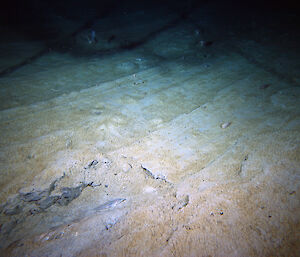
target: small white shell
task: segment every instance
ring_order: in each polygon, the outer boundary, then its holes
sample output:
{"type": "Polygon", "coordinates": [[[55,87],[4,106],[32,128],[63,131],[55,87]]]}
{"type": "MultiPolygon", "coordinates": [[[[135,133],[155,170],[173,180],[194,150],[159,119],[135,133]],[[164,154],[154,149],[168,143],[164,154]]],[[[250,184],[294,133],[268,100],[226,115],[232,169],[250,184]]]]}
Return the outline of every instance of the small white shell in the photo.
{"type": "Polygon", "coordinates": [[[132,165],[128,163],[123,163],[122,167],[122,171],[126,173],[129,172],[132,167],[132,165]]]}
{"type": "Polygon", "coordinates": [[[223,130],[224,129],[228,127],[233,123],[231,122],[223,122],[225,123],[221,123],[220,126],[223,130]]]}

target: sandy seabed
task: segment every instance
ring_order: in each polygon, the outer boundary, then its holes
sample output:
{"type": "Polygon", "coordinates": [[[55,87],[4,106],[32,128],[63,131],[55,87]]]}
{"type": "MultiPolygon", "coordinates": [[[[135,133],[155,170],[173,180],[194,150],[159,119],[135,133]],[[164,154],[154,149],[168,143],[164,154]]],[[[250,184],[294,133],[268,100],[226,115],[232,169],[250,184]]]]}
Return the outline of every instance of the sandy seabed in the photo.
{"type": "MultiPolygon", "coordinates": [[[[117,25],[111,21],[115,15],[95,24],[98,41],[94,46],[85,40],[89,32],[84,31],[77,35],[75,48],[66,53],[50,52],[28,65],[1,79],[0,145],[1,181],[0,247],[3,256],[299,256],[299,240],[300,100],[299,53],[293,51],[292,46],[281,45],[292,41],[274,42],[274,31],[266,26],[264,31],[257,29],[250,35],[233,26],[225,31],[208,14],[212,5],[192,12],[189,18],[168,27],[140,46],[132,50],[109,51],[123,44],[126,37],[141,38],[176,19],[176,15],[158,13],[154,23],[152,13],[128,12],[117,25]],[[106,40],[108,24],[116,37],[111,43],[106,40]],[[214,42],[210,47],[202,44],[207,38],[214,42]],[[263,42],[256,39],[262,34],[267,34],[263,42]],[[78,57],[73,53],[79,49],[85,49],[78,57]],[[105,52],[101,58],[92,52],[105,52]],[[201,26],[209,32],[202,35],[201,26]]],[[[19,47],[27,49],[24,41],[19,47]]]]}

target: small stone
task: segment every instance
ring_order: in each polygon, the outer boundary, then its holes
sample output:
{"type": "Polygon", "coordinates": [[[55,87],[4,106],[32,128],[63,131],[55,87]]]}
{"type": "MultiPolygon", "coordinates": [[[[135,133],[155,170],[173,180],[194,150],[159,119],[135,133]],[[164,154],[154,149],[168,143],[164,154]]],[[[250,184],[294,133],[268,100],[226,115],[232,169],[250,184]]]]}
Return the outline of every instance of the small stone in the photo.
{"type": "Polygon", "coordinates": [[[223,130],[224,129],[228,127],[233,123],[231,122],[223,122],[225,123],[221,123],[220,126],[223,130]]]}
{"type": "Polygon", "coordinates": [[[95,166],[99,163],[98,162],[97,160],[92,160],[94,161],[91,161],[88,165],[83,168],[87,169],[95,166]]]}
{"type": "Polygon", "coordinates": [[[28,158],[29,160],[35,158],[35,155],[34,154],[30,154],[27,156],[27,160],[28,158]]]}
{"type": "Polygon", "coordinates": [[[34,208],[32,209],[30,209],[29,212],[30,215],[35,215],[41,212],[41,210],[34,208]]]}
{"type": "Polygon", "coordinates": [[[68,139],[66,142],[66,148],[71,148],[73,143],[71,139],[68,139]]]}
{"type": "Polygon", "coordinates": [[[104,157],[101,161],[102,163],[107,165],[111,164],[111,161],[109,159],[105,158],[104,157]]]}
{"type": "Polygon", "coordinates": [[[124,163],[122,166],[122,171],[126,173],[129,172],[132,167],[133,166],[128,163],[124,163]]]}
{"type": "Polygon", "coordinates": [[[110,223],[105,226],[106,230],[108,230],[114,225],[110,223]]]}
{"type": "Polygon", "coordinates": [[[94,109],[92,113],[96,115],[101,115],[102,113],[102,111],[95,109],[95,111],[94,109]]]}

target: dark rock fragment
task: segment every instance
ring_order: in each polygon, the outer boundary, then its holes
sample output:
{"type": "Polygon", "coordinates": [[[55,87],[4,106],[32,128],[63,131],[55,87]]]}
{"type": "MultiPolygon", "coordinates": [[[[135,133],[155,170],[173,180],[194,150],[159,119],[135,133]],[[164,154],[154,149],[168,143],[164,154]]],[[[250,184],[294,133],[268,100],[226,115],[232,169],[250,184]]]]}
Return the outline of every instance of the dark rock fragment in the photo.
{"type": "Polygon", "coordinates": [[[87,169],[95,166],[98,164],[98,161],[96,160],[91,161],[86,167],[83,168],[87,169]]]}
{"type": "Polygon", "coordinates": [[[80,186],[73,188],[66,187],[61,189],[62,193],[61,197],[59,198],[57,202],[61,205],[65,206],[69,204],[72,200],[80,196],[80,195],[82,191],[85,186],[86,185],[80,185],[80,186]]]}
{"type": "Polygon", "coordinates": [[[260,86],[259,89],[262,90],[269,88],[271,85],[272,84],[264,84],[260,86]]]}
{"type": "Polygon", "coordinates": [[[50,196],[42,200],[37,203],[39,205],[40,209],[44,210],[48,208],[57,202],[59,198],[58,196],[50,196]]]}
{"type": "Polygon", "coordinates": [[[30,216],[31,215],[35,215],[41,212],[41,209],[35,208],[31,209],[29,211],[30,216]]]}
{"type": "Polygon", "coordinates": [[[42,198],[47,196],[48,195],[48,191],[46,190],[42,191],[34,191],[26,193],[20,193],[20,199],[26,202],[38,201],[42,199],[42,198]]]}

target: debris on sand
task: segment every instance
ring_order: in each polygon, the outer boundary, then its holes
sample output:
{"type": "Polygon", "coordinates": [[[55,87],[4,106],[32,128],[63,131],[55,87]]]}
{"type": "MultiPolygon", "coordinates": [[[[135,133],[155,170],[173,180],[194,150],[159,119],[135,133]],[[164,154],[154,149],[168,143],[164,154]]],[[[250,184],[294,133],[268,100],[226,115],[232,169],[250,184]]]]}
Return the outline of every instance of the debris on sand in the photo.
{"type": "Polygon", "coordinates": [[[224,129],[229,127],[232,123],[233,122],[224,122],[220,124],[220,128],[224,129]]]}

